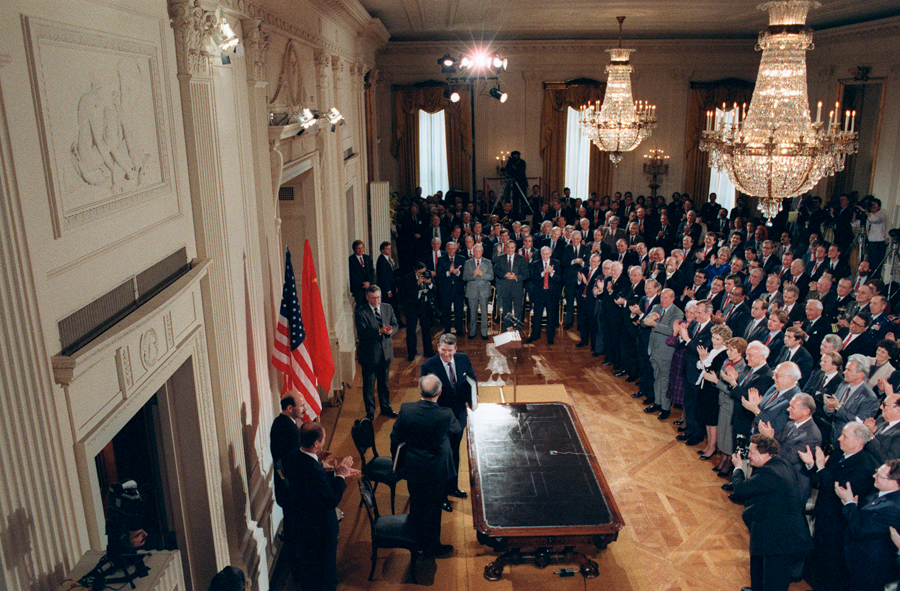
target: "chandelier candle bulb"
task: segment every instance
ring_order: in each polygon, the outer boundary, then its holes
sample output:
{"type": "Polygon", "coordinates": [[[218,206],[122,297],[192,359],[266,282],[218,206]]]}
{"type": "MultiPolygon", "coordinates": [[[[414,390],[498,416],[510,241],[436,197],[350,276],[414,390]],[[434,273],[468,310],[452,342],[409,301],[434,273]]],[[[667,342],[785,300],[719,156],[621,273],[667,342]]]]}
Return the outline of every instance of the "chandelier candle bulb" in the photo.
{"type": "Polygon", "coordinates": [[[818,102],[817,111],[816,124],[819,125],[821,124],[821,120],[822,102],[820,101],[818,102]]]}
{"type": "Polygon", "coordinates": [[[856,112],[854,109],[851,114],[851,125],[850,132],[853,133],[855,132],[855,122],[856,112]]]}

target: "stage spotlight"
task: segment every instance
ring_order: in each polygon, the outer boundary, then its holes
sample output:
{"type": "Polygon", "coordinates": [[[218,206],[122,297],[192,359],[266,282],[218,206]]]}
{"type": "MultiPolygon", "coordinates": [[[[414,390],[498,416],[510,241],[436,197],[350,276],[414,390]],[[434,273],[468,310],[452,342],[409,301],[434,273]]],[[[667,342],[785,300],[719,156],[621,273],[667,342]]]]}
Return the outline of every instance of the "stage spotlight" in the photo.
{"type": "Polygon", "coordinates": [[[452,91],[449,87],[444,90],[443,94],[444,98],[454,103],[458,102],[460,100],[460,96],[458,92],[452,91]]]}
{"type": "Polygon", "coordinates": [[[457,60],[448,54],[446,54],[438,60],[438,64],[441,65],[443,73],[453,73],[456,71],[456,67],[457,60]]]}
{"type": "Polygon", "coordinates": [[[505,103],[508,98],[508,94],[500,90],[499,87],[494,87],[489,91],[489,95],[493,98],[500,101],[501,103],[505,103]]]}
{"type": "Polygon", "coordinates": [[[467,57],[463,57],[459,65],[459,69],[462,70],[468,69],[471,65],[471,60],[467,57]]]}
{"type": "Polygon", "coordinates": [[[304,108],[298,116],[297,114],[298,121],[304,129],[308,129],[310,127],[315,124],[318,118],[318,114],[314,114],[309,108],[304,108]]]}

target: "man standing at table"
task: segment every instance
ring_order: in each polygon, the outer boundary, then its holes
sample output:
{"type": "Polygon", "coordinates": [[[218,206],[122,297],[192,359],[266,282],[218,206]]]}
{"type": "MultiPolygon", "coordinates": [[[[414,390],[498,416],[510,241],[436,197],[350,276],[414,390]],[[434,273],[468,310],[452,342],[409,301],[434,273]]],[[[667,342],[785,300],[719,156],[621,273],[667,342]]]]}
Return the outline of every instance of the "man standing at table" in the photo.
{"type": "Polygon", "coordinates": [[[491,261],[484,257],[484,247],[480,244],[476,244],[473,250],[473,258],[466,261],[463,272],[463,279],[466,283],[466,295],[468,303],[469,324],[468,329],[469,338],[475,338],[477,315],[480,307],[482,316],[481,323],[481,333],[482,339],[487,340],[488,328],[488,303],[491,287],[490,283],[494,277],[491,261]]]}
{"type": "Polygon", "coordinates": [[[510,239],[505,245],[505,253],[496,256],[492,262],[496,276],[496,291],[498,303],[503,314],[502,325],[505,330],[513,323],[506,315],[511,314],[521,322],[524,297],[524,289],[525,283],[529,276],[529,269],[523,256],[516,254],[516,243],[510,239]]]}
{"type": "Polygon", "coordinates": [[[558,271],[559,261],[551,258],[552,252],[550,247],[546,246],[541,248],[541,260],[533,262],[531,266],[532,294],[534,298],[531,334],[525,343],[534,342],[540,338],[542,317],[546,309],[547,321],[547,342],[552,346],[558,322],[559,306],[561,291],[562,273],[558,271]]]}
{"type": "Polygon", "coordinates": [[[401,451],[402,463],[399,469],[400,475],[407,480],[410,497],[410,520],[419,543],[426,555],[438,557],[453,552],[453,545],[440,544],[441,508],[444,497],[446,484],[455,475],[449,438],[461,434],[462,429],[451,410],[440,406],[437,402],[441,393],[441,380],[430,374],[419,379],[421,399],[416,402],[403,403],[391,434],[392,450],[404,443],[401,451]]]}
{"type": "MultiPolygon", "coordinates": [[[[457,338],[448,332],[439,337],[438,354],[424,362],[421,369],[421,376],[432,374],[439,378],[442,386],[439,405],[451,409],[461,427],[459,434],[450,434],[450,445],[453,455],[454,465],[457,475],[456,479],[451,478],[447,484],[447,494],[459,498],[466,498],[468,494],[460,489],[458,476],[460,460],[460,448],[463,430],[467,423],[467,409],[472,404],[472,393],[467,378],[471,378],[478,382],[468,354],[457,352],[457,338]]],[[[444,500],[442,508],[449,513],[453,510],[448,500],[444,500]]]]}

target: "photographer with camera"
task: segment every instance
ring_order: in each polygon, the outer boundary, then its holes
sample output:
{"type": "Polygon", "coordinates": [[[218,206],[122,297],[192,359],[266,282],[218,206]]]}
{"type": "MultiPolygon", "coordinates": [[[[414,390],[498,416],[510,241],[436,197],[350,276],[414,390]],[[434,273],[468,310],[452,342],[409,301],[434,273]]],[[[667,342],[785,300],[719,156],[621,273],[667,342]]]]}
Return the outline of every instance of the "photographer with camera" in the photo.
{"type": "Polygon", "coordinates": [[[504,201],[511,202],[513,206],[512,213],[517,219],[521,217],[526,206],[524,203],[528,183],[526,173],[527,166],[525,161],[521,159],[521,154],[517,150],[511,152],[502,171],[510,182],[507,186],[508,195],[504,193],[503,197],[504,201]]]}
{"type": "Polygon", "coordinates": [[[779,456],[779,444],[775,438],[756,433],[750,439],[747,461],[738,453],[733,454],[733,492],[729,498],[744,505],[742,517],[750,533],[750,567],[751,587],[741,590],[766,591],[788,591],[794,567],[812,547],[812,541],[803,511],[803,502],[796,472],[786,460],[779,456]],[[745,474],[745,463],[753,466],[753,473],[748,478],[745,474]]]}
{"type": "Polygon", "coordinates": [[[417,353],[417,326],[421,327],[423,350],[425,358],[434,356],[431,331],[433,319],[439,314],[436,304],[435,296],[436,290],[432,272],[423,261],[415,264],[415,270],[404,277],[401,282],[400,293],[402,301],[402,306],[406,316],[406,329],[407,359],[412,362],[417,353]]]}
{"type": "Polygon", "coordinates": [[[867,196],[857,207],[861,220],[865,215],[865,233],[867,245],[866,256],[874,276],[876,276],[887,250],[887,218],[881,210],[882,204],[880,200],[872,196],[867,196]]]}

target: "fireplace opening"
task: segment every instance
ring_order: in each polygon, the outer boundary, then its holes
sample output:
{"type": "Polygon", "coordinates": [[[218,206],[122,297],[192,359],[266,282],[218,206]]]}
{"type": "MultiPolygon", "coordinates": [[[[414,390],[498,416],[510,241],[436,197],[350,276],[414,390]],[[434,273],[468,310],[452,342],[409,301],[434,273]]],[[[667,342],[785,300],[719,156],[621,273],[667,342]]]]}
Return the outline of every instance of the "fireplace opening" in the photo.
{"type": "Polygon", "coordinates": [[[155,394],[128,422],[99,453],[95,459],[104,514],[108,511],[109,486],[117,482],[135,481],[141,494],[144,498],[146,511],[142,520],[144,529],[148,534],[146,549],[177,550],[176,532],[173,528],[174,520],[171,510],[170,494],[166,472],[165,455],[160,434],[160,410],[158,394],[155,394]]]}

